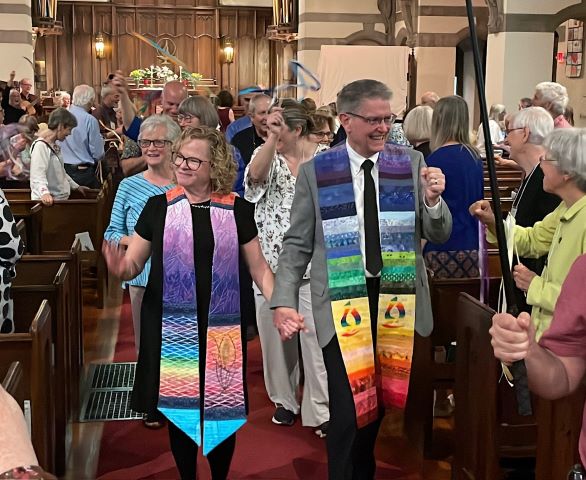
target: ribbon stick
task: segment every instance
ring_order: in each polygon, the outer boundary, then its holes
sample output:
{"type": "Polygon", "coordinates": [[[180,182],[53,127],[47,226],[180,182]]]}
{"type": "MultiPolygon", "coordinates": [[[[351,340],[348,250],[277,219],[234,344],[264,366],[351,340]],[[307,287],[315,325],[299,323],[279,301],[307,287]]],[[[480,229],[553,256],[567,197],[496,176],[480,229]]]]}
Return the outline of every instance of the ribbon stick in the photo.
{"type": "Polygon", "coordinates": [[[134,37],[153,47],[156,50],[169,61],[178,66],[180,66],[187,71],[187,67],[185,63],[173,55],[167,50],[153,40],[150,39],[139,33],[135,32],[130,32],[134,37]]]}
{"type": "MultiPolygon", "coordinates": [[[[490,134],[488,113],[484,88],[485,84],[478,44],[475,21],[472,4],[472,0],[466,0],[466,5],[470,34],[473,50],[473,54],[476,78],[476,84],[481,112],[481,117],[485,141],[486,160],[488,167],[493,204],[500,261],[508,313],[517,316],[519,312],[516,302],[512,275],[508,258],[501,206],[494,159],[494,153],[490,134]]],[[[516,361],[510,368],[513,376],[516,396],[518,413],[524,416],[528,416],[532,414],[531,400],[526,369],[524,361],[516,361]]]]}
{"type": "Polygon", "coordinates": [[[280,91],[290,88],[294,88],[301,89],[302,92],[311,91],[319,91],[321,88],[321,83],[315,74],[297,60],[291,60],[289,63],[289,67],[295,74],[298,82],[294,84],[282,84],[273,88],[273,94],[269,109],[271,108],[279,103],[279,97],[278,95],[280,91]]]}

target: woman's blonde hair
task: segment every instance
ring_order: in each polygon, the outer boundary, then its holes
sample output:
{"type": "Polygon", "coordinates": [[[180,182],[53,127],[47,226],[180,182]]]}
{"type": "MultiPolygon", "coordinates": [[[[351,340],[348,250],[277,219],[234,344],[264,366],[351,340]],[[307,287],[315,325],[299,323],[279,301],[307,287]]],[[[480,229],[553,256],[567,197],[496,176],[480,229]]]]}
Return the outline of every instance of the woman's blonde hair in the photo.
{"type": "Polygon", "coordinates": [[[406,116],[403,122],[403,130],[406,137],[410,143],[414,144],[417,142],[429,142],[431,135],[431,128],[433,113],[433,109],[429,106],[420,105],[411,110],[406,116]]]}
{"type": "Polygon", "coordinates": [[[183,145],[193,140],[204,140],[208,143],[210,162],[210,177],[212,188],[212,192],[222,194],[228,194],[233,191],[233,186],[237,173],[237,166],[232,152],[232,148],[226,141],[223,134],[219,131],[206,126],[200,126],[196,127],[189,127],[183,130],[181,135],[174,145],[173,152],[179,152],[183,145]]]}
{"type": "Polygon", "coordinates": [[[454,142],[463,145],[476,157],[480,156],[478,150],[472,145],[469,124],[469,120],[468,107],[466,101],[461,97],[456,95],[441,98],[436,105],[433,113],[430,146],[432,152],[443,146],[449,142],[454,142]]]}

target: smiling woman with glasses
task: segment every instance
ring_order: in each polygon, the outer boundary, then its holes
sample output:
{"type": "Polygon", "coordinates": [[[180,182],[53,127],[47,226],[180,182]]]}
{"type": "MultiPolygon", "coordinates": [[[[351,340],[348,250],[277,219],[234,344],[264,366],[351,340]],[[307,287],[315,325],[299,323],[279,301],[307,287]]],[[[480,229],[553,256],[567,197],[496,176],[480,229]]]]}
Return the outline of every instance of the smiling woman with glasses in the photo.
{"type": "Polygon", "coordinates": [[[136,277],[144,268],[146,259],[152,255],[151,268],[142,309],[140,353],[132,397],[132,409],[141,412],[160,411],[169,421],[170,446],[181,478],[196,478],[197,445],[203,445],[203,453],[208,459],[214,480],[226,480],[235,448],[236,432],[246,421],[244,360],[246,356],[241,313],[239,258],[245,259],[253,279],[267,297],[271,297],[273,276],[262,255],[254,219],[254,206],[232,192],[237,166],[222,133],[208,127],[186,128],[174,145],[173,165],[178,185],[164,194],[151,197],[138,220],[132,241],[126,252],[109,243],[104,246],[104,256],[112,273],[125,280],[136,277]],[[203,429],[193,428],[202,423],[203,429]]]}
{"type": "Polygon", "coordinates": [[[190,127],[205,126],[212,128],[216,128],[219,123],[219,117],[215,107],[208,98],[199,95],[195,95],[187,98],[181,102],[179,106],[177,119],[182,129],[190,127]]]}
{"type": "Polygon", "coordinates": [[[318,144],[329,146],[334,138],[335,121],[332,116],[321,112],[317,112],[310,115],[312,125],[310,130],[309,139],[318,144]]]}
{"type": "MultiPolygon", "coordinates": [[[[105,240],[114,244],[126,247],[130,245],[137,221],[146,203],[152,197],[163,193],[174,187],[173,172],[171,163],[172,143],[180,136],[180,129],[170,116],[164,115],[154,115],[149,117],[141,124],[138,141],[147,169],[137,174],[124,179],[119,185],[113,206],[110,223],[104,235],[105,240]]],[[[143,272],[131,280],[122,284],[122,288],[129,288],[135,337],[135,348],[138,355],[141,339],[140,318],[142,302],[150,270],[150,260],[146,260],[143,272]]],[[[143,422],[147,428],[163,427],[162,418],[154,409],[148,412],[143,422]]]]}

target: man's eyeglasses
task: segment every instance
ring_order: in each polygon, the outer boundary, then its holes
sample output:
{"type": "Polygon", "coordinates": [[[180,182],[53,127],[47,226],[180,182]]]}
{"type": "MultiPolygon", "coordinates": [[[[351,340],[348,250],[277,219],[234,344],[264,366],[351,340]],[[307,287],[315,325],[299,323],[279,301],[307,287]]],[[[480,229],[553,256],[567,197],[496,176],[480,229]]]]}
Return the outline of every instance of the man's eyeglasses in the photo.
{"type": "Polygon", "coordinates": [[[154,147],[158,148],[162,148],[164,147],[171,142],[167,140],[153,140],[141,139],[137,142],[140,148],[148,148],[151,144],[155,146],[154,147]]]}
{"type": "Polygon", "coordinates": [[[187,121],[189,122],[193,120],[194,119],[198,119],[199,117],[189,114],[178,114],[177,117],[178,121],[187,121]]]}
{"type": "Polygon", "coordinates": [[[371,126],[378,126],[384,124],[387,126],[392,126],[396,119],[396,115],[392,114],[391,116],[385,117],[367,117],[357,114],[353,112],[344,112],[345,114],[361,119],[367,123],[371,126]]]}
{"type": "Polygon", "coordinates": [[[524,130],[525,127],[518,127],[520,128],[506,129],[505,133],[507,134],[505,135],[509,135],[512,132],[518,130],[524,130]]]}
{"type": "Polygon", "coordinates": [[[202,163],[209,163],[208,161],[199,159],[195,157],[184,157],[181,153],[176,153],[173,157],[172,163],[178,168],[185,160],[186,165],[189,170],[195,171],[199,169],[202,163]]]}
{"type": "Polygon", "coordinates": [[[326,138],[329,140],[333,140],[334,136],[335,135],[331,132],[323,132],[320,131],[316,132],[311,132],[312,135],[314,135],[319,138],[326,138]]]}

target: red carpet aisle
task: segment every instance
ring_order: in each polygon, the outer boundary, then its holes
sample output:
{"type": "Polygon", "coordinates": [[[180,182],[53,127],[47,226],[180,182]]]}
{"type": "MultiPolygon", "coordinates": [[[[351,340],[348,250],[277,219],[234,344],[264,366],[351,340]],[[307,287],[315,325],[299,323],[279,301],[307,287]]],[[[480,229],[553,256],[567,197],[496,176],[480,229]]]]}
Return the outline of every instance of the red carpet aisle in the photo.
{"type": "MultiPolygon", "coordinates": [[[[237,434],[236,452],[232,464],[230,479],[289,480],[321,480],[327,478],[327,467],[324,440],[318,438],[311,429],[301,427],[299,419],[293,427],[281,427],[270,423],[274,407],[269,401],[264,388],[260,345],[257,339],[248,344],[248,381],[250,412],[247,423],[237,434]]],[[[168,445],[167,428],[156,431],[148,430],[138,421],[105,422],[98,466],[98,480],[179,479],[168,445]]],[[[121,312],[120,326],[114,362],[135,361],[133,334],[130,306],[126,297],[121,312]]],[[[400,469],[384,465],[379,465],[377,478],[408,480],[400,469]]],[[[210,480],[206,462],[199,462],[200,480],[210,480]]]]}

